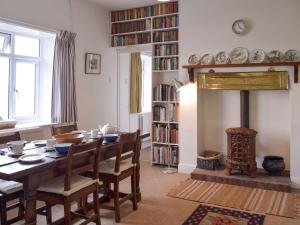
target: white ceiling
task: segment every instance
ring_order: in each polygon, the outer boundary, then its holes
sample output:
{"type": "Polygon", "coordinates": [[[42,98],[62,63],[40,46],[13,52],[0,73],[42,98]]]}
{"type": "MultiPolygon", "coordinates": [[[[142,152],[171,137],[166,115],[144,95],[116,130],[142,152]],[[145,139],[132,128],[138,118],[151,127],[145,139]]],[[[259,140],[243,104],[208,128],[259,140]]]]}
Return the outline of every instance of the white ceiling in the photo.
{"type": "Polygon", "coordinates": [[[109,10],[118,10],[134,8],[138,7],[151,5],[159,3],[156,1],[158,0],[88,0],[95,3],[96,3],[105,8],[109,10]]]}

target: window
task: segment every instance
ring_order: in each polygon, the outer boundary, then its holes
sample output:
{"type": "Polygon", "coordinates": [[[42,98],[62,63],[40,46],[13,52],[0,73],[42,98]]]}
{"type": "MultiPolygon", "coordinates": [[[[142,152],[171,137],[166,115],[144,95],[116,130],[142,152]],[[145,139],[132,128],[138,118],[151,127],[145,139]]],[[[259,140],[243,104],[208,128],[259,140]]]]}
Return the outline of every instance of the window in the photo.
{"type": "Polygon", "coordinates": [[[4,119],[17,119],[18,122],[50,121],[51,90],[48,86],[52,78],[52,69],[55,34],[26,28],[0,22],[0,116],[4,119]]]}
{"type": "Polygon", "coordinates": [[[152,84],[152,63],[151,52],[149,55],[145,53],[142,53],[141,55],[142,69],[142,113],[143,113],[151,112],[151,108],[152,84]]]}

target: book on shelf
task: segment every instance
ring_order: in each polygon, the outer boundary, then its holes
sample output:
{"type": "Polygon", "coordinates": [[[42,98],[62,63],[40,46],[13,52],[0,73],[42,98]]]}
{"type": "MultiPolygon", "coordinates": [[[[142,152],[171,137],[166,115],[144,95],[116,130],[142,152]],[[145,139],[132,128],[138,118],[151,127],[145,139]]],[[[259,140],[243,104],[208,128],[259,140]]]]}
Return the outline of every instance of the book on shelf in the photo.
{"type": "Polygon", "coordinates": [[[153,6],[152,10],[153,16],[155,16],[167,14],[177,13],[178,11],[178,2],[171,2],[169,3],[165,3],[154,5],[153,6]]]}
{"type": "Polygon", "coordinates": [[[152,136],[154,142],[164,143],[168,143],[169,137],[169,130],[167,125],[163,124],[154,124],[152,127],[153,133],[152,131],[153,136],[153,138],[152,136]]]}
{"type": "Polygon", "coordinates": [[[175,16],[170,16],[154,18],[152,21],[152,28],[155,29],[160,29],[167,28],[178,27],[179,25],[179,16],[177,15],[173,15],[175,16]]]}
{"type": "Polygon", "coordinates": [[[122,46],[131,45],[142,44],[146,44],[151,42],[151,36],[150,32],[148,33],[142,33],[129,35],[115,36],[112,37],[112,46],[122,46]]]}
{"type": "Polygon", "coordinates": [[[160,122],[168,122],[166,121],[173,122],[177,122],[178,120],[178,104],[176,103],[171,103],[173,104],[169,104],[166,106],[157,105],[153,106],[153,121],[160,122]]]}
{"type": "Polygon", "coordinates": [[[135,32],[142,31],[146,31],[151,29],[151,20],[149,19],[146,20],[138,21],[122,23],[118,23],[112,24],[112,34],[117,34],[135,32]]]}
{"type": "Polygon", "coordinates": [[[159,84],[153,88],[153,101],[178,101],[178,97],[175,86],[167,84],[159,84]]]}
{"type": "Polygon", "coordinates": [[[144,7],[132,9],[127,10],[115,11],[111,12],[111,21],[114,22],[128,20],[137,19],[141,18],[148,17],[152,16],[152,6],[146,6],[148,7],[144,7]]]}
{"type": "Polygon", "coordinates": [[[174,124],[171,124],[169,129],[169,133],[168,138],[169,136],[169,142],[173,144],[178,144],[178,125],[174,124]]]}
{"type": "Polygon", "coordinates": [[[171,30],[167,31],[157,31],[153,32],[153,42],[165,42],[174,41],[178,41],[178,30],[171,30]]]}
{"type": "Polygon", "coordinates": [[[153,107],[153,120],[156,121],[167,121],[167,110],[165,106],[161,106],[158,105],[154,106],[153,107]]]}
{"type": "Polygon", "coordinates": [[[172,57],[168,58],[154,58],[153,61],[153,68],[154,72],[156,70],[178,70],[179,64],[179,62],[178,57],[172,57]]]}
{"type": "Polygon", "coordinates": [[[155,145],[157,146],[153,146],[152,158],[152,162],[155,163],[159,164],[163,164],[168,165],[166,164],[170,163],[170,165],[176,166],[178,163],[178,147],[176,146],[168,147],[170,146],[163,146],[155,145]]]}
{"type": "Polygon", "coordinates": [[[167,44],[155,45],[154,48],[154,56],[163,56],[174,55],[178,55],[179,51],[178,50],[178,43],[174,43],[176,44],[167,44]]]}

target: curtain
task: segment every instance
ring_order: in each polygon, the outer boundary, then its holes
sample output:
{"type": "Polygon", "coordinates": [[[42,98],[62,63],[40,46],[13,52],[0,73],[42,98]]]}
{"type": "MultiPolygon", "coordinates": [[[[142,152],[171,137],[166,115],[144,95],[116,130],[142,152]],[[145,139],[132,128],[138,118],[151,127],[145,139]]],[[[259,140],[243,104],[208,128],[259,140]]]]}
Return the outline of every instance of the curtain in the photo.
{"type": "Polygon", "coordinates": [[[72,123],[77,121],[76,91],[75,88],[75,42],[76,34],[68,31],[61,30],[57,34],[55,43],[54,58],[53,66],[52,95],[51,121],[54,123],[72,123]]]}
{"type": "Polygon", "coordinates": [[[142,110],[142,66],[141,57],[140,53],[132,53],[131,56],[131,67],[130,86],[130,113],[140,113],[142,110]]]}

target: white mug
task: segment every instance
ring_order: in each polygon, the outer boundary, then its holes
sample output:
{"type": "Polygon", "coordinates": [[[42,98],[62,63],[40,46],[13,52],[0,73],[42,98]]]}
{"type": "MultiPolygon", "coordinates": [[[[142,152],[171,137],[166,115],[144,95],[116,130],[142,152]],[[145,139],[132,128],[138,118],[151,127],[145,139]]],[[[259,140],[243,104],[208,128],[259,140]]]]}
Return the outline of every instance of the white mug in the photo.
{"type": "Polygon", "coordinates": [[[49,149],[54,149],[54,145],[56,144],[56,140],[54,139],[48,139],[46,142],[46,148],[49,149]]]}
{"type": "Polygon", "coordinates": [[[97,137],[98,135],[98,129],[92,129],[91,132],[91,137],[97,137]]]}
{"type": "Polygon", "coordinates": [[[24,147],[25,145],[25,141],[11,141],[13,142],[8,142],[7,145],[8,150],[13,154],[17,155],[21,155],[23,152],[24,147]]]}

